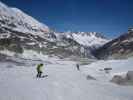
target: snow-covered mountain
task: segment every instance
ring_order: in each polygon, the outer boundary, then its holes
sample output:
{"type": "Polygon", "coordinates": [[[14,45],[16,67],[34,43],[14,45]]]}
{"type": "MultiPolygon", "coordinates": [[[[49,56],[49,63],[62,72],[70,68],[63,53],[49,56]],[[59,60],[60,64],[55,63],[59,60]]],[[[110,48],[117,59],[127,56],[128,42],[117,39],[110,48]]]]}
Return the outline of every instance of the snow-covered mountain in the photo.
{"type": "Polygon", "coordinates": [[[38,52],[43,52],[43,54],[58,56],[62,58],[66,57],[75,56],[81,57],[96,58],[92,55],[91,51],[96,49],[100,47],[104,44],[108,42],[108,40],[103,36],[99,33],[93,32],[66,32],[60,33],[62,32],[56,32],[52,31],[49,27],[37,21],[37,20],[18,9],[10,7],[0,2],[0,50],[7,50],[19,53],[23,53],[25,49],[26,50],[34,50],[38,52]]]}
{"type": "Polygon", "coordinates": [[[111,58],[119,58],[117,59],[123,58],[127,58],[131,56],[133,56],[133,28],[130,28],[127,33],[124,34],[115,39],[114,39],[101,47],[97,49],[94,53],[95,56],[100,59],[100,58],[104,59],[109,58],[113,59],[111,58]]]}
{"type": "Polygon", "coordinates": [[[81,45],[84,46],[92,48],[93,47],[97,48],[108,42],[110,40],[106,40],[108,39],[104,37],[101,33],[93,32],[63,32],[65,33],[61,33],[63,34],[59,36],[63,36],[61,37],[68,39],[72,39],[81,45]]]}
{"type": "Polygon", "coordinates": [[[32,17],[28,15],[20,10],[16,8],[9,7],[1,2],[0,3],[0,27],[4,27],[15,31],[26,33],[30,33],[35,35],[37,34],[38,36],[38,34],[42,35],[46,32],[49,32],[49,30],[48,26],[45,25],[39,22],[32,17]]]}
{"type": "Polygon", "coordinates": [[[73,54],[76,53],[78,55],[83,56],[81,57],[95,58],[92,54],[91,52],[96,49],[100,47],[109,41],[109,40],[104,37],[104,36],[99,33],[93,32],[63,32],[61,33],[57,32],[53,32],[51,36],[56,39],[56,45],[58,46],[62,46],[70,50],[70,52],[71,50],[73,54]]]}

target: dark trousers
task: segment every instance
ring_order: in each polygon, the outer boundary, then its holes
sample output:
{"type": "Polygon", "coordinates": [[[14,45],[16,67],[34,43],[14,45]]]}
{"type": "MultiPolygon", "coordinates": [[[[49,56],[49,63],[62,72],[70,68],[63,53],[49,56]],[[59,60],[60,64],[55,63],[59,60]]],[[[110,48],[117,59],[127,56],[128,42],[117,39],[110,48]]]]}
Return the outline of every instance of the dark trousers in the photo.
{"type": "Polygon", "coordinates": [[[38,72],[36,77],[39,78],[41,78],[42,74],[42,72],[38,72]]]}

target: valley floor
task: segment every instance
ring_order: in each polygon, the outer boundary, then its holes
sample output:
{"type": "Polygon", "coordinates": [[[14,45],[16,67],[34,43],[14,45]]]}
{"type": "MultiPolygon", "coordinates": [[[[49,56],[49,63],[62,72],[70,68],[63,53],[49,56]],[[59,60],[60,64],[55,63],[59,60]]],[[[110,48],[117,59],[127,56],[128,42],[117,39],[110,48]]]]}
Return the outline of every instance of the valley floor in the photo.
{"type": "MultiPolygon", "coordinates": [[[[108,61],[104,63],[104,61],[98,61],[100,62],[89,64],[91,65],[81,66],[81,71],[77,71],[75,66],[75,62],[69,61],[65,61],[62,63],[63,62],[52,64],[48,64],[44,66],[44,74],[48,74],[48,77],[44,78],[37,79],[35,76],[36,76],[36,66],[11,66],[10,64],[1,62],[0,73],[0,100],[132,100],[133,98],[133,86],[121,86],[111,83],[107,81],[115,71],[111,74],[107,75],[97,71],[99,67],[100,68],[109,65],[110,67],[116,65],[116,69],[118,72],[117,68],[121,66],[118,64],[114,63],[121,62],[123,61],[108,61]],[[98,80],[87,80],[86,77],[88,74],[93,76],[98,80]]],[[[127,63],[131,62],[130,60],[128,61],[124,61],[126,62],[122,64],[126,64],[130,67],[133,63],[129,64],[127,63]]],[[[121,69],[121,71],[122,71],[126,69],[121,69]]]]}

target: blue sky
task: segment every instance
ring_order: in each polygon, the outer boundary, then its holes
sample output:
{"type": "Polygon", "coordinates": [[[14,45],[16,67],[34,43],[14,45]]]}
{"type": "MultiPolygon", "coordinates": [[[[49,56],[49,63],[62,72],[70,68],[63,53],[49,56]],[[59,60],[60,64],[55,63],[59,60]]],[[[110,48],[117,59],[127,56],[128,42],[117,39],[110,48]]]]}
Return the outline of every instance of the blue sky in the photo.
{"type": "Polygon", "coordinates": [[[13,6],[18,8],[22,10],[28,14],[32,16],[43,23],[47,25],[53,29],[57,31],[67,31],[69,30],[74,31],[78,31],[93,32],[91,31],[101,32],[105,34],[106,36],[113,37],[117,36],[125,32],[127,32],[128,27],[133,25],[133,0],[0,0],[4,3],[10,6],[13,6]]]}

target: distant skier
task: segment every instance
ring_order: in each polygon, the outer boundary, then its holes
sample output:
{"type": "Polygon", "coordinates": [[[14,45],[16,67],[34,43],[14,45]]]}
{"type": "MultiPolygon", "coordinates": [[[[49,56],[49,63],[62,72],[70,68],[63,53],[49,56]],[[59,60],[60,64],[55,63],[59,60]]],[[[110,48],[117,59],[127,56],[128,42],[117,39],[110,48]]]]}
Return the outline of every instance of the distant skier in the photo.
{"type": "Polygon", "coordinates": [[[80,70],[79,65],[80,64],[76,64],[77,70],[79,71],[80,70]]]}
{"type": "Polygon", "coordinates": [[[40,78],[42,77],[43,70],[42,72],[42,70],[43,64],[41,63],[42,64],[38,64],[36,69],[37,71],[37,76],[35,77],[40,78]]]}

